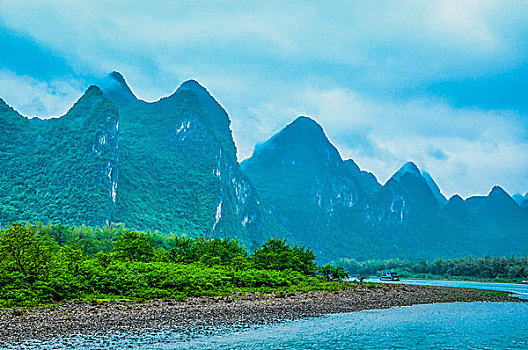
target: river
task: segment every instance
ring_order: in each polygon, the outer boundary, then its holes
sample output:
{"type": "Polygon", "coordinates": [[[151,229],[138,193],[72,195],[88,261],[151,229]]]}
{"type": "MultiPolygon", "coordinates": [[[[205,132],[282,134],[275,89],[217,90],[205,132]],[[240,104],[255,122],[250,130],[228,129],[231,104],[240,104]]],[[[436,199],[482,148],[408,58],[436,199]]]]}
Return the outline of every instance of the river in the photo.
{"type": "Polygon", "coordinates": [[[194,339],[187,343],[171,344],[163,346],[145,347],[145,349],[528,349],[528,303],[482,303],[469,303],[430,304],[405,307],[399,307],[386,310],[374,310],[332,315],[258,328],[242,332],[236,332],[210,337],[202,337],[194,339]]]}
{"type": "MultiPolygon", "coordinates": [[[[176,330],[158,331],[145,331],[133,334],[108,334],[97,336],[83,336],[55,339],[48,343],[37,342],[26,344],[27,348],[38,349],[46,348],[99,349],[105,348],[120,349],[271,349],[528,349],[528,303],[493,303],[474,302],[470,303],[448,303],[430,304],[330,315],[270,325],[233,329],[209,329],[195,336],[183,335],[176,330]]],[[[400,283],[486,289],[506,291],[525,298],[528,296],[528,285],[500,283],[490,283],[450,281],[403,280],[400,283]]]]}
{"type": "Polygon", "coordinates": [[[499,283],[464,281],[442,280],[431,280],[409,279],[402,279],[398,282],[390,281],[381,281],[378,279],[367,279],[366,282],[377,282],[391,284],[400,284],[423,285],[439,286],[464,288],[481,289],[503,291],[511,293],[515,296],[524,299],[528,299],[528,284],[499,283]]]}
{"type": "MultiPolygon", "coordinates": [[[[528,349],[528,303],[476,303],[465,303],[432,304],[393,308],[386,310],[373,310],[342,314],[330,315],[320,318],[314,318],[212,336],[195,338],[188,342],[145,347],[145,349],[364,349],[528,349]]],[[[495,283],[431,280],[403,280],[397,283],[495,290],[510,292],[521,298],[528,298],[528,285],[524,284],[495,283]]]]}

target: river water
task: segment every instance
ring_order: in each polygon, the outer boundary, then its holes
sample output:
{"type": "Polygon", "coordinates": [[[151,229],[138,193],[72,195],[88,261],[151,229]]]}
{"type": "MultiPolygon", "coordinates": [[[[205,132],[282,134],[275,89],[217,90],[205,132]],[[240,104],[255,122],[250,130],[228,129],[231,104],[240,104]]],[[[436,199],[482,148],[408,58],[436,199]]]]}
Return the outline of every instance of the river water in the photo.
{"type": "Polygon", "coordinates": [[[528,349],[528,304],[512,303],[476,303],[429,304],[406,307],[399,307],[386,310],[374,310],[332,315],[258,328],[249,331],[229,333],[222,335],[192,339],[190,342],[160,346],[149,346],[144,349],[528,349]]]}
{"type": "MultiPolygon", "coordinates": [[[[95,337],[72,337],[47,343],[38,342],[27,344],[27,348],[37,349],[47,348],[100,349],[104,348],[121,349],[318,349],[528,349],[528,303],[491,303],[474,302],[468,303],[427,304],[381,310],[371,310],[312,318],[266,326],[258,326],[240,329],[209,329],[205,335],[185,336],[175,330],[143,332],[138,334],[108,334],[95,337]]],[[[449,281],[404,280],[399,283],[487,289],[507,291],[521,297],[528,297],[528,285],[449,281]]]]}
{"type": "Polygon", "coordinates": [[[528,299],[528,284],[499,283],[483,282],[460,281],[444,280],[431,280],[409,279],[402,279],[398,282],[388,281],[381,281],[378,279],[368,279],[367,282],[377,282],[391,284],[400,284],[423,285],[453,287],[464,288],[481,289],[503,291],[511,293],[515,296],[524,299],[528,299]]]}

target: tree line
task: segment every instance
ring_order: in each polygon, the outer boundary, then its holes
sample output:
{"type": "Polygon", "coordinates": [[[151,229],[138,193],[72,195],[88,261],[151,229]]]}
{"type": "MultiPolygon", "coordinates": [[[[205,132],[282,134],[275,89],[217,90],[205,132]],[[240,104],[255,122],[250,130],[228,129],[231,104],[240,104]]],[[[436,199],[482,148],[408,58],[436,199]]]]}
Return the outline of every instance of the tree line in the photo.
{"type": "Polygon", "coordinates": [[[294,290],[336,288],[328,281],[340,281],[349,276],[342,267],[330,265],[317,266],[315,253],[307,247],[288,244],[284,239],[270,238],[251,254],[235,240],[224,238],[199,237],[195,238],[130,230],[121,225],[107,225],[103,227],[74,227],[39,223],[33,224],[11,223],[8,228],[0,232],[0,306],[32,305],[70,300],[78,300],[124,298],[148,299],[153,298],[172,298],[181,299],[196,295],[216,295],[241,290],[294,290]]]}
{"type": "Polygon", "coordinates": [[[341,259],[336,262],[341,265],[349,272],[355,274],[362,274],[375,275],[387,270],[395,270],[405,277],[423,277],[446,278],[456,277],[489,280],[487,279],[518,281],[528,279],[528,256],[514,257],[492,257],[488,255],[487,256],[475,258],[471,256],[454,259],[446,259],[438,258],[432,261],[420,260],[415,261],[398,259],[378,260],[358,261],[354,259],[341,259]]]}

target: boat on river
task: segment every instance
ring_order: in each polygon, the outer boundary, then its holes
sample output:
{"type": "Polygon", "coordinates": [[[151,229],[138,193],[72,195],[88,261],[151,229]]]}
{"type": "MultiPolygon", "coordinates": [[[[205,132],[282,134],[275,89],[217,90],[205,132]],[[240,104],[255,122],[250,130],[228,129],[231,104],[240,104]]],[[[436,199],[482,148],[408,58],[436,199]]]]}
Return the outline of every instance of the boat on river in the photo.
{"type": "Polygon", "coordinates": [[[380,279],[382,281],[400,281],[398,273],[393,271],[389,271],[391,272],[382,272],[380,279]]]}

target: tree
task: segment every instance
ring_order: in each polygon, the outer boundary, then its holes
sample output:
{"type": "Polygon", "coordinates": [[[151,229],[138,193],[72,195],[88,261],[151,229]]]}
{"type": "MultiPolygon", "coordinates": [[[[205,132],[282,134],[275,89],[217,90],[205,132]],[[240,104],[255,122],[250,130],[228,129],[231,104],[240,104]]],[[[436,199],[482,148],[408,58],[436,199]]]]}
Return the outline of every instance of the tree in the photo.
{"type": "Polygon", "coordinates": [[[340,281],[344,279],[349,277],[348,271],[347,273],[342,266],[334,266],[329,263],[327,264],[319,267],[318,272],[321,276],[325,278],[326,281],[340,281]]]}
{"type": "Polygon", "coordinates": [[[79,268],[80,264],[85,258],[83,254],[82,250],[79,246],[71,244],[72,245],[65,245],[60,248],[60,260],[64,263],[68,270],[75,274],[79,273],[79,268]]]}
{"type": "Polygon", "coordinates": [[[219,264],[226,265],[230,264],[234,258],[239,256],[246,257],[247,253],[244,247],[240,246],[236,240],[232,240],[228,238],[216,238],[212,239],[208,237],[199,237],[194,242],[194,253],[200,258],[206,255],[219,258],[220,262],[219,264]]]}
{"type": "Polygon", "coordinates": [[[55,242],[48,237],[43,237],[38,235],[31,229],[20,223],[11,223],[7,230],[0,233],[0,254],[7,270],[15,271],[21,273],[30,284],[47,275],[51,269],[54,255],[54,251],[57,247],[55,242]]]}
{"type": "Polygon", "coordinates": [[[262,246],[255,250],[253,258],[254,260],[255,267],[259,269],[282,270],[290,269],[310,275],[314,275],[316,271],[315,255],[312,250],[301,246],[290,247],[286,242],[287,241],[277,238],[271,238],[262,244],[262,246]]]}
{"type": "Polygon", "coordinates": [[[154,254],[154,248],[150,236],[144,234],[136,231],[126,230],[114,243],[114,247],[117,257],[130,261],[140,261],[145,262],[152,261],[154,254]]]}
{"type": "Polygon", "coordinates": [[[198,258],[194,250],[194,240],[190,238],[183,236],[175,236],[170,242],[170,247],[169,251],[171,259],[175,262],[182,263],[188,263],[195,262],[198,258]]]}
{"type": "Polygon", "coordinates": [[[208,237],[201,237],[194,239],[181,236],[183,237],[174,237],[170,243],[171,246],[170,251],[171,259],[176,262],[189,263],[206,261],[202,259],[205,256],[219,258],[220,262],[219,264],[226,265],[230,265],[235,257],[247,257],[247,251],[235,240],[227,238],[216,238],[212,239],[208,237]]]}

